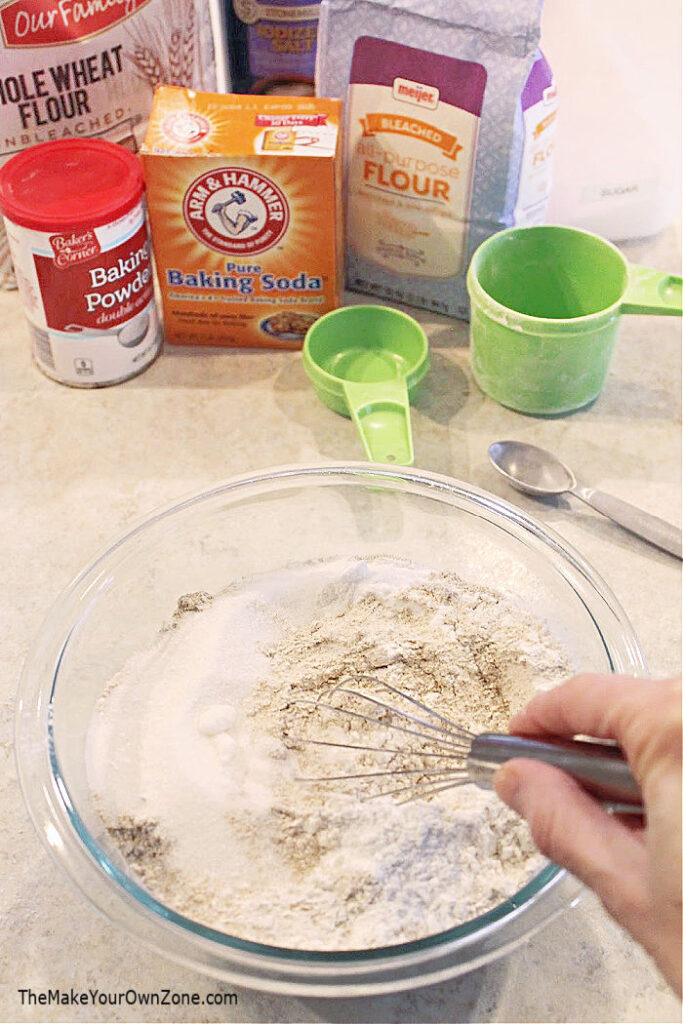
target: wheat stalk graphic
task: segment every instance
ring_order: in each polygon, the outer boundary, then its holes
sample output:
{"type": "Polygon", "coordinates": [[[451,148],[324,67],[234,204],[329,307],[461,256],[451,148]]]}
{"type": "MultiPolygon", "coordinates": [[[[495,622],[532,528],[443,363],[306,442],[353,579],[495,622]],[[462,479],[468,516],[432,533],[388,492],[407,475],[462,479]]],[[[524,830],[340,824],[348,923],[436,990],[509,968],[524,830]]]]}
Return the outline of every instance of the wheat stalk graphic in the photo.
{"type": "Polygon", "coordinates": [[[131,50],[125,54],[135,67],[140,78],[149,84],[152,89],[161,83],[177,86],[191,86],[193,82],[196,40],[195,21],[195,0],[174,0],[163,5],[163,16],[155,23],[143,17],[128,28],[127,33],[131,40],[131,50]]]}
{"type": "Polygon", "coordinates": [[[166,80],[167,76],[164,73],[163,67],[157,55],[147,47],[136,46],[133,52],[133,61],[142,77],[146,79],[153,88],[157,85],[166,80]]]}
{"type": "Polygon", "coordinates": [[[183,35],[183,49],[182,76],[188,85],[192,83],[195,61],[195,9],[194,2],[190,2],[188,9],[185,27],[183,35]]]}
{"type": "Polygon", "coordinates": [[[183,79],[183,56],[182,52],[183,38],[181,31],[178,29],[174,29],[171,34],[168,56],[169,66],[169,70],[171,78],[171,84],[175,84],[183,79]]]}

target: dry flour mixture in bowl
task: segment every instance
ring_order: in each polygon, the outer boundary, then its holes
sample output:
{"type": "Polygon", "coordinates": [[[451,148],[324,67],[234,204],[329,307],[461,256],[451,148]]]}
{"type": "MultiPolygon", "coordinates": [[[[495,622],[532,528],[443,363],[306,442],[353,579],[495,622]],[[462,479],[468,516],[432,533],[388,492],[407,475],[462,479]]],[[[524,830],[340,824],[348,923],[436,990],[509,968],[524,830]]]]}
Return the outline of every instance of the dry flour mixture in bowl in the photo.
{"type": "Polygon", "coordinates": [[[581,558],[514,507],[474,488],[433,474],[361,463],[280,469],[233,480],[153,515],[122,538],[80,575],[56,603],[26,664],[16,724],[21,784],[32,818],[54,857],[91,902],[134,936],[172,958],[233,982],[273,991],[331,995],[392,991],[457,975],[505,953],[578,898],[579,884],[536,853],[525,825],[492,794],[469,784],[430,794],[427,753],[407,760],[409,795],[377,773],[392,765],[397,738],[373,722],[325,710],[330,694],[357,687],[386,701],[387,683],[473,731],[505,731],[508,719],[535,692],[581,670],[640,673],[645,667],[631,627],[611,592],[581,558]]]}

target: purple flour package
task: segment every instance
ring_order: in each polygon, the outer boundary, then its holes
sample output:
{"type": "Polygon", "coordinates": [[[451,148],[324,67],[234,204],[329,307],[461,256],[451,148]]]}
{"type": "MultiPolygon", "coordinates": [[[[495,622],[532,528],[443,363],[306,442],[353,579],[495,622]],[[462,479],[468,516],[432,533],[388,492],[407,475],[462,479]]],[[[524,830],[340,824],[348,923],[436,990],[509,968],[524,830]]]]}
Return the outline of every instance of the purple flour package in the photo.
{"type": "Polygon", "coordinates": [[[345,183],[348,288],[462,318],[470,315],[464,279],[473,250],[489,235],[511,225],[543,222],[548,198],[557,98],[550,68],[538,48],[541,0],[493,0],[485,5],[466,0],[323,0],[319,26],[316,83],[319,94],[346,97],[345,130],[345,183]]]}

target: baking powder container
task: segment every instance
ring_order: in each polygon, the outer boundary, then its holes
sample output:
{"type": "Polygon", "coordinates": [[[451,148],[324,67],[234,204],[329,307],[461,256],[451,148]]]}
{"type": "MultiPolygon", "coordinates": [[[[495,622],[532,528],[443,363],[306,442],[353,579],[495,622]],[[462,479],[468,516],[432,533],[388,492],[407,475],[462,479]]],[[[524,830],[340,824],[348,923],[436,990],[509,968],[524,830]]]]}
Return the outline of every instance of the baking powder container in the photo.
{"type": "Polygon", "coordinates": [[[598,235],[565,226],[547,225],[512,228],[490,236],[475,252],[466,277],[471,303],[470,339],[473,376],[482,390],[501,404],[524,413],[540,415],[565,414],[593,402],[604,387],[622,314],[681,315],[681,278],[650,268],[630,264],[616,247],[598,235]]]}
{"type": "Polygon", "coordinates": [[[142,168],[137,156],[122,147],[99,139],[51,141],[20,152],[0,169],[0,209],[4,215],[13,262],[33,344],[33,355],[40,369],[55,381],[77,387],[97,387],[118,383],[142,371],[154,360],[161,346],[161,328],[155,306],[150,244],[145,216],[142,168]]]}

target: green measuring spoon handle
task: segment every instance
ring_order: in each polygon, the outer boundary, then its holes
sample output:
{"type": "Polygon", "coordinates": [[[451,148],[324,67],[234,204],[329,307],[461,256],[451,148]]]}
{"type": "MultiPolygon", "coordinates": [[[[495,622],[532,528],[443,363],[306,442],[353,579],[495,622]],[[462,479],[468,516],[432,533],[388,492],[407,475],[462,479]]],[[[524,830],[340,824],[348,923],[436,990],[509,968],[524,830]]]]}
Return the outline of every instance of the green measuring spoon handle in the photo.
{"type": "Polygon", "coordinates": [[[413,450],[408,389],[404,378],[375,383],[343,382],[343,389],[351,417],[359,432],[366,454],[371,461],[401,465],[413,465],[413,450]]]}
{"type": "Polygon", "coordinates": [[[621,306],[621,313],[638,314],[649,314],[677,316],[683,315],[682,286],[681,277],[640,265],[629,265],[629,282],[621,306]]]}

